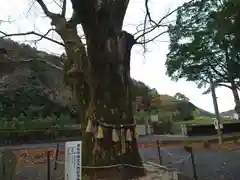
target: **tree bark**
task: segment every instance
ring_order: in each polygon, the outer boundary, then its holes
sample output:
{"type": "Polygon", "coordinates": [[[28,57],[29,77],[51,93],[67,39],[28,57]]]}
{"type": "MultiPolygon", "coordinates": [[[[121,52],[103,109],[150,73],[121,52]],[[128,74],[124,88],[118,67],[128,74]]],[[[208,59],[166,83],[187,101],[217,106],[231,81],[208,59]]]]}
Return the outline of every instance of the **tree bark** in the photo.
{"type": "Polygon", "coordinates": [[[227,64],[228,78],[231,85],[231,88],[233,95],[236,106],[235,105],[235,110],[238,115],[238,120],[240,117],[240,101],[238,93],[238,89],[236,85],[234,76],[232,71],[234,68],[235,64],[233,63],[231,58],[229,56],[228,49],[227,47],[225,51],[227,64]]]}
{"type": "Polygon", "coordinates": [[[132,103],[130,91],[130,56],[132,47],[135,42],[133,36],[128,33],[118,29],[113,31],[102,24],[91,27],[82,23],[87,42],[87,54],[83,44],[77,33],[76,25],[73,21],[66,22],[66,19],[59,20],[55,24],[57,33],[59,34],[64,42],[67,58],[64,68],[66,82],[71,86],[74,91],[79,104],[81,122],[83,139],[83,165],[92,166],[98,166],[120,164],[125,164],[137,166],[139,168],[126,168],[124,173],[125,177],[142,176],[145,174],[144,169],[139,167],[143,167],[141,158],[137,146],[135,135],[131,142],[127,142],[125,136],[123,142],[120,141],[116,143],[112,142],[112,130],[115,125],[117,130],[122,124],[129,126],[123,130],[131,129],[132,135],[135,129],[128,124],[134,124],[132,108],[132,103]],[[104,139],[96,139],[96,130],[98,126],[103,124],[107,124],[112,126],[107,128],[104,127],[104,139]],[[93,132],[89,133],[85,132],[88,120],[92,122],[93,127],[93,132]],[[121,146],[126,147],[123,156],[121,146]]]}
{"type": "Polygon", "coordinates": [[[77,24],[72,21],[67,21],[63,16],[59,16],[53,20],[52,23],[56,27],[56,31],[60,36],[63,41],[65,46],[65,50],[67,57],[64,63],[64,79],[66,83],[72,90],[74,98],[78,101],[78,109],[80,121],[83,125],[87,123],[85,119],[85,113],[88,107],[89,97],[89,91],[88,80],[86,77],[88,75],[86,70],[84,71],[83,69],[88,69],[88,62],[87,64],[88,59],[84,45],[81,40],[78,34],[77,29],[77,24]]]}
{"type": "Polygon", "coordinates": [[[235,110],[238,115],[238,120],[240,117],[240,100],[237,87],[234,81],[235,80],[231,80],[230,82],[231,84],[231,88],[233,95],[236,106],[235,105],[235,110]]]}
{"type": "Polygon", "coordinates": [[[132,137],[132,141],[126,141],[125,133],[120,133],[124,140],[116,143],[112,141],[112,129],[122,127],[126,131],[126,126],[131,130],[133,135],[134,127],[134,122],[130,89],[130,57],[132,46],[136,43],[132,35],[122,30],[123,20],[128,6],[129,0],[80,0],[71,0],[74,12],[70,21],[66,21],[64,16],[65,8],[62,15],[50,12],[42,0],[37,0],[44,12],[51,20],[51,24],[56,27],[56,31],[61,37],[64,43],[67,56],[64,68],[65,78],[68,85],[70,85],[79,104],[82,134],[83,138],[82,162],[83,166],[94,166],[113,165],[121,163],[139,167],[124,172],[125,176],[123,179],[137,175],[145,175],[140,155],[138,151],[137,144],[135,136],[132,137]],[[78,23],[82,25],[86,39],[87,51],[78,34],[76,29],[78,23]],[[104,127],[104,138],[100,139],[96,137],[96,130],[100,125],[104,127]],[[85,132],[88,122],[91,122],[93,127],[90,132],[85,132]]]}
{"type": "MultiPolygon", "coordinates": [[[[86,115],[86,119],[90,119],[96,126],[102,123],[106,123],[118,127],[121,125],[134,124],[132,105],[130,90],[130,59],[131,49],[135,42],[133,36],[121,30],[115,32],[109,35],[107,31],[102,26],[98,26],[98,28],[93,31],[86,28],[85,30],[85,34],[87,38],[87,44],[90,70],[89,77],[90,100],[88,110],[86,115]]],[[[142,162],[139,154],[135,137],[133,135],[133,141],[127,143],[125,137],[123,143],[120,142],[116,144],[112,142],[112,135],[111,137],[112,128],[104,128],[105,134],[106,136],[101,140],[97,140],[93,137],[94,142],[97,142],[98,150],[95,155],[95,165],[114,164],[123,163],[142,167],[142,162]],[[121,160],[121,154],[122,154],[120,146],[126,146],[126,149],[121,160]],[[103,156],[107,154],[112,157],[107,159],[103,156]]],[[[123,174],[128,176],[143,175],[144,171],[143,169],[135,168],[123,174]]],[[[134,129],[130,128],[133,133],[134,129]]],[[[97,149],[96,146],[89,149],[93,148],[97,149]]],[[[87,163],[92,163],[88,161],[87,163]]]]}

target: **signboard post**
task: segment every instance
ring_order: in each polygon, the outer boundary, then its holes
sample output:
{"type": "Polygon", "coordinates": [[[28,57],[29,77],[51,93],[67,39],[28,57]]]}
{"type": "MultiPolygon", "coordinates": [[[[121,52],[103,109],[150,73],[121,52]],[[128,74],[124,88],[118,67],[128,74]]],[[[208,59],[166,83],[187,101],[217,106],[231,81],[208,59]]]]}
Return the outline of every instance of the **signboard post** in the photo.
{"type": "Polygon", "coordinates": [[[70,142],[66,142],[65,147],[65,180],[81,180],[82,172],[82,156],[81,158],[82,150],[82,142],[80,141],[72,141],[70,142]]]}
{"type": "Polygon", "coordinates": [[[216,130],[218,130],[220,126],[220,129],[223,129],[223,126],[221,122],[219,125],[219,121],[216,119],[214,119],[213,123],[216,130]]]}

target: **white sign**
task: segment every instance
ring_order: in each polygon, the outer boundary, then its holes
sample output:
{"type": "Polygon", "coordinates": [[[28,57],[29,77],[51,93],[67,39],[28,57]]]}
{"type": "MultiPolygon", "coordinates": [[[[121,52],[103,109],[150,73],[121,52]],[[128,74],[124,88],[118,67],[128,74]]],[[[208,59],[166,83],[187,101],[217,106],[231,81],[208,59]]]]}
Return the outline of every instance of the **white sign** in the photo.
{"type": "Polygon", "coordinates": [[[182,132],[183,135],[187,135],[187,128],[186,124],[182,124],[181,126],[182,132]]]}
{"type": "Polygon", "coordinates": [[[233,119],[238,120],[239,120],[239,118],[238,114],[234,112],[233,115],[233,119]]]}
{"type": "Polygon", "coordinates": [[[216,118],[213,122],[215,128],[217,131],[219,126],[221,128],[219,129],[223,129],[223,127],[222,123],[219,124],[217,119],[216,118]]]}
{"type": "Polygon", "coordinates": [[[158,115],[151,115],[151,121],[153,122],[157,122],[158,120],[158,115]]]}
{"type": "Polygon", "coordinates": [[[82,157],[81,158],[82,150],[82,142],[80,141],[74,141],[70,142],[66,142],[65,145],[65,180],[81,180],[81,176],[82,176],[81,172],[82,168],[82,161],[81,163],[82,157]]]}

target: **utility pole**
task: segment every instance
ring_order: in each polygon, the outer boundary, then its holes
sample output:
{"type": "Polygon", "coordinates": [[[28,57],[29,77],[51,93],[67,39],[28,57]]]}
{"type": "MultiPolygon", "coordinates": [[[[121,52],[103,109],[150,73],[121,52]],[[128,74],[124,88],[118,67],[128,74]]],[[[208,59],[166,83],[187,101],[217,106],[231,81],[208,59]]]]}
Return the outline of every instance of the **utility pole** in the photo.
{"type": "Polygon", "coordinates": [[[217,99],[215,90],[215,86],[212,78],[211,72],[209,72],[210,85],[211,91],[213,102],[215,113],[216,118],[218,123],[217,132],[218,134],[219,144],[222,144],[222,133],[220,125],[221,123],[221,119],[218,107],[217,99]]]}

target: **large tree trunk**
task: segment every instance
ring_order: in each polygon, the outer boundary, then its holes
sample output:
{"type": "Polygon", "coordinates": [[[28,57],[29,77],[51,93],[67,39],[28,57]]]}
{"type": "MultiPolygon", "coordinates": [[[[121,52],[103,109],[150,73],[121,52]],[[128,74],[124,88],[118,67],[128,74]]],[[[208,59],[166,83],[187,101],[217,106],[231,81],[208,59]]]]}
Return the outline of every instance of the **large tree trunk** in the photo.
{"type": "Polygon", "coordinates": [[[240,117],[240,101],[238,93],[238,89],[235,82],[235,78],[233,74],[232,69],[234,69],[235,64],[233,62],[232,64],[232,59],[230,59],[228,51],[228,50],[226,47],[225,54],[226,52],[227,67],[228,75],[228,79],[231,85],[231,88],[233,95],[236,106],[235,105],[235,110],[238,115],[238,120],[240,117]]]}
{"type": "Polygon", "coordinates": [[[66,47],[67,60],[65,64],[65,71],[67,82],[73,87],[80,106],[81,114],[83,142],[83,165],[92,166],[99,166],[119,164],[126,164],[136,166],[139,168],[126,168],[124,174],[129,177],[143,175],[145,174],[144,169],[139,167],[143,167],[141,158],[137,147],[137,143],[134,134],[134,123],[130,90],[130,59],[131,49],[135,42],[133,36],[117,27],[114,30],[106,24],[96,24],[93,26],[86,23],[82,23],[87,42],[87,54],[80,38],[77,34],[76,25],[74,22],[62,20],[56,23],[56,30],[63,40],[66,47]],[[121,124],[124,131],[122,134],[123,141],[112,142],[112,133],[113,129],[119,130],[121,124]],[[104,137],[100,139],[96,138],[97,129],[100,125],[104,131],[104,137]],[[125,133],[128,128],[132,133],[132,141],[126,141],[125,133]],[[89,121],[92,125],[92,132],[85,132],[89,121]]]}
{"type": "Polygon", "coordinates": [[[231,88],[233,95],[236,106],[235,105],[235,110],[238,115],[238,120],[240,117],[240,100],[237,87],[233,79],[231,82],[231,88]]]}
{"type": "MultiPolygon", "coordinates": [[[[135,135],[130,143],[126,141],[126,137],[121,137],[125,139],[116,143],[112,142],[112,133],[114,126],[117,130],[122,125],[125,132],[129,128],[134,135],[134,122],[130,90],[130,59],[131,49],[134,44],[134,39],[132,35],[120,30],[110,35],[106,31],[105,27],[100,26],[94,31],[92,31],[87,28],[85,29],[85,34],[87,38],[87,44],[90,67],[89,79],[90,99],[88,110],[86,115],[86,119],[90,119],[95,126],[103,126],[105,133],[104,139],[98,140],[92,135],[92,138],[96,144],[94,148],[90,143],[88,149],[98,149],[98,151],[94,151],[95,154],[94,161],[88,161],[87,164],[103,165],[123,163],[142,167],[142,162],[138,150],[135,135]],[[122,151],[121,146],[125,147],[123,156],[121,158],[122,151]]],[[[135,168],[136,169],[131,169],[130,174],[125,171],[124,175],[135,175],[135,172],[142,174],[144,173],[143,169],[135,168]]],[[[87,160],[93,160],[90,158],[87,160]]]]}

